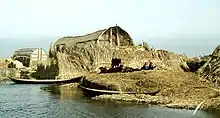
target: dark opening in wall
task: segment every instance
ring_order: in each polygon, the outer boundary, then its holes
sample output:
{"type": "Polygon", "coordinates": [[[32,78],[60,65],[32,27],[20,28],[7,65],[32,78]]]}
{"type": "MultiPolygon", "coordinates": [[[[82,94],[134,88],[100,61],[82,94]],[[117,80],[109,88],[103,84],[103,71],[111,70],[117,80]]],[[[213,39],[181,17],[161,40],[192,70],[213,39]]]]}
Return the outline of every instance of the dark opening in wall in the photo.
{"type": "Polygon", "coordinates": [[[29,67],[30,65],[30,58],[26,57],[16,57],[15,60],[17,60],[21,62],[24,66],[29,67]]]}

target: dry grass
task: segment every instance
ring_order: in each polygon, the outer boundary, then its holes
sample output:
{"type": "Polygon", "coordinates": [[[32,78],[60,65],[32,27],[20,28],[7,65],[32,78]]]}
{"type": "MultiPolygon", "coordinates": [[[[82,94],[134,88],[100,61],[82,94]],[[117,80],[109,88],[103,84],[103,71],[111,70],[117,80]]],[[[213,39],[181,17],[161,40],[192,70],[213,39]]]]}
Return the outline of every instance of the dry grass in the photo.
{"type": "Polygon", "coordinates": [[[207,63],[204,64],[198,71],[198,73],[201,73],[199,74],[208,80],[212,81],[214,83],[220,84],[220,45],[219,45],[208,58],[207,61],[208,59],[207,63]]]}
{"type": "Polygon", "coordinates": [[[191,73],[179,72],[162,70],[158,70],[156,71],[140,71],[129,73],[119,73],[99,74],[92,74],[87,77],[88,80],[95,83],[102,84],[106,86],[109,86],[113,84],[119,88],[124,91],[140,91],[152,89],[162,89],[186,87],[185,85],[187,85],[195,83],[195,81],[198,81],[198,77],[195,74],[191,73]]]}
{"type": "Polygon", "coordinates": [[[4,61],[8,58],[0,58],[0,68],[4,68],[7,67],[7,63],[4,61]]]}
{"type": "Polygon", "coordinates": [[[117,47],[108,43],[108,38],[104,36],[109,34],[107,33],[102,34],[105,30],[102,31],[99,31],[94,33],[83,36],[69,37],[65,37],[58,40],[54,45],[50,47],[49,57],[55,59],[57,62],[58,71],[59,75],[77,75],[81,76],[94,71],[101,67],[110,67],[112,58],[120,58],[125,66],[136,68],[141,68],[145,62],[152,61],[156,65],[158,70],[168,70],[183,71],[181,65],[186,62],[187,58],[185,55],[177,54],[163,50],[153,50],[149,49],[145,50],[145,49],[150,47],[143,46],[146,48],[141,49],[137,46],[132,45],[134,44],[132,40],[129,35],[124,31],[121,35],[125,38],[120,38],[121,46],[117,47]],[[97,40],[92,40],[99,38],[103,40],[98,43],[97,40]],[[99,37],[101,34],[102,38],[99,37]]]}
{"type": "Polygon", "coordinates": [[[156,71],[141,71],[129,73],[119,73],[103,74],[97,75],[99,74],[93,74],[88,76],[87,79],[90,83],[91,82],[89,87],[97,87],[97,85],[105,86],[103,87],[111,90],[128,91],[144,92],[149,91],[160,89],[161,90],[158,96],[168,97],[169,100],[173,102],[169,103],[171,104],[167,104],[167,107],[183,108],[194,108],[201,102],[206,99],[211,99],[205,103],[203,107],[204,108],[206,108],[217,105],[216,103],[220,102],[219,96],[220,92],[214,90],[211,88],[215,88],[210,83],[203,81],[200,80],[200,79],[196,74],[192,73],[169,71],[158,70],[156,71]]]}
{"type": "Polygon", "coordinates": [[[77,73],[78,74],[84,75],[84,74],[95,70],[99,68],[100,67],[107,67],[111,66],[111,62],[112,58],[120,58],[125,66],[136,68],[141,68],[145,62],[147,62],[151,61],[156,65],[158,70],[167,70],[184,71],[181,67],[182,64],[186,62],[187,58],[182,55],[162,50],[154,51],[139,50],[134,47],[122,47],[119,49],[115,49],[108,47],[110,46],[105,46],[97,45],[92,43],[90,44],[82,44],[74,46],[74,45],[63,52],[58,52],[51,54],[57,61],[57,65],[59,72],[60,75],[73,75],[77,73]]]}
{"type": "Polygon", "coordinates": [[[37,65],[37,67],[36,72],[31,73],[31,75],[33,78],[40,79],[56,79],[54,78],[58,75],[57,71],[58,72],[57,64],[56,64],[57,62],[56,61],[52,59],[48,59],[48,60],[41,63],[37,65]]]}

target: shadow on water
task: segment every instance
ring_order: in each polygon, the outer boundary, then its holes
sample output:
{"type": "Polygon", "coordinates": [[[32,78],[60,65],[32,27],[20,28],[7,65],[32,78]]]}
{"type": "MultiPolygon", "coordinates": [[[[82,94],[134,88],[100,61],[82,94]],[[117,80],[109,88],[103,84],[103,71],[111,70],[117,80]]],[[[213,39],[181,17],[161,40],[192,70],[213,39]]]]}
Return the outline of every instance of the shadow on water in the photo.
{"type": "Polygon", "coordinates": [[[50,85],[42,87],[40,88],[43,90],[48,92],[52,95],[54,95],[58,97],[63,100],[68,99],[72,100],[87,99],[87,100],[91,99],[91,98],[102,94],[100,93],[92,92],[84,90],[79,87],[78,86],[77,82],[75,85],[70,87],[71,86],[55,85],[50,85]]]}
{"type": "Polygon", "coordinates": [[[41,87],[42,91],[43,90],[55,95],[59,95],[61,93],[59,85],[47,85],[49,86],[41,87]]]}
{"type": "Polygon", "coordinates": [[[83,99],[83,100],[87,99],[87,98],[82,90],[77,87],[77,85],[76,85],[73,87],[71,87],[63,85],[50,85],[42,87],[41,88],[41,89],[48,92],[52,95],[58,97],[61,101],[64,100],[79,100],[83,99]]]}

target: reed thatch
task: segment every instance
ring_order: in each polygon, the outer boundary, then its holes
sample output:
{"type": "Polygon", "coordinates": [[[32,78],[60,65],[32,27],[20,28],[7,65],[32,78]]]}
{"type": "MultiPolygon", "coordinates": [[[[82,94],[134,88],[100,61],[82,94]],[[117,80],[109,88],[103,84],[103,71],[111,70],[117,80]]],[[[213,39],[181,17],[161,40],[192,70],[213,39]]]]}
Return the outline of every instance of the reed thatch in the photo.
{"type": "Polygon", "coordinates": [[[39,63],[39,62],[47,60],[47,55],[45,51],[41,48],[21,48],[23,49],[19,49],[15,51],[12,57],[12,59],[17,60],[21,62],[22,62],[23,65],[27,67],[32,66],[30,67],[35,66],[39,63]]]}
{"type": "Polygon", "coordinates": [[[220,84],[220,44],[219,47],[218,45],[208,59],[207,63],[206,63],[198,70],[198,74],[199,72],[201,76],[207,79],[212,81],[212,82],[220,84]]]}
{"type": "Polygon", "coordinates": [[[124,96],[124,94],[120,94],[117,96],[114,95],[110,96],[102,96],[99,100],[118,101],[135,102],[153,104],[158,104],[164,106],[173,108],[186,109],[195,109],[199,103],[205,100],[208,100],[202,105],[202,109],[215,108],[219,108],[220,101],[219,92],[219,87],[214,87],[210,82],[201,81],[199,76],[197,74],[190,72],[182,72],[162,70],[156,70],[158,71],[150,70],[145,71],[141,70],[143,71],[139,71],[128,73],[119,73],[91,74],[84,78],[81,84],[82,86],[93,89],[97,89],[114,91],[127,92],[131,92],[142,93],[151,91],[160,90],[160,92],[154,97],[158,97],[161,99],[152,99],[147,96],[143,94],[135,94],[134,96],[124,96]],[[139,95],[143,95],[140,98],[139,95]]]}
{"type": "Polygon", "coordinates": [[[9,63],[6,62],[7,58],[0,58],[0,69],[3,68],[7,68],[7,64],[9,63]]]}
{"type": "Polygon", "coordinates": [[[111,27],[107,29],[100,30],[93,33],[88,34],[83,36],[70,36],[64,37],[58,40],[54,45],[54,46],[56,49],[56,51],[61,51],[63,49],[64,51],[66,46],[67,47],[80,44],[80,43],[84,43],[83,44],[87,42],[94,43],[98,44],[103,45],[103,44],[116,46],[133,46],[134,44],[131,37],[130,36],[127,32],[118,26],[114,26],[116,27],[111,27]]]}
{"type": "Polygon", "coordinates": [[[127,32],[119,27],[120,26],[116,26],[89,34],[82,36],[76,36],[74,37],[70,36],[61,38],[50,47],[49,57],[56,60],[58,69],[57,69],[60,76],[64,76],[68,75],[75,76],[80,76],[96,70],[100,67],[111,67],[111,60],[114,58],[121,58],[122,62],[123,62],[124,66],[127,66],[135,68],[140,68],[146,62],[150,61],[154,62],[158,69],[167,70],[173,70],[182,71],[181,65],[188,58],[183,55],[179,54],[174,54],[174,53],[162,50],[145,50],[144,47],[140,47],[134,46],[133,40],[127,32]]]}

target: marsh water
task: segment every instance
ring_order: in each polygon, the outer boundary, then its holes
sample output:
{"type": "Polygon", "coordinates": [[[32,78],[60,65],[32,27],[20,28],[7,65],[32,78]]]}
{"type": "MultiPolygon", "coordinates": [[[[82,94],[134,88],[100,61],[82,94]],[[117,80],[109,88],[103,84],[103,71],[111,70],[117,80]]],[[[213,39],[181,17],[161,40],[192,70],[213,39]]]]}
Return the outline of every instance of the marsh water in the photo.
{"type": "Polygon", "coordinates": [[[0,84],[0,114],[1,118],[220,118],[220,113],[212,111],[205,111],[199,110],[194,117],[193,114],[193,110],[182,110],[165,108],[153,106],[136,104],[120,103],[93,101],[88,99],[79,88],[71,88],[58,86],[38,85],[25,85],[19,84],[6,83],[4,84],[0,84]]]}

